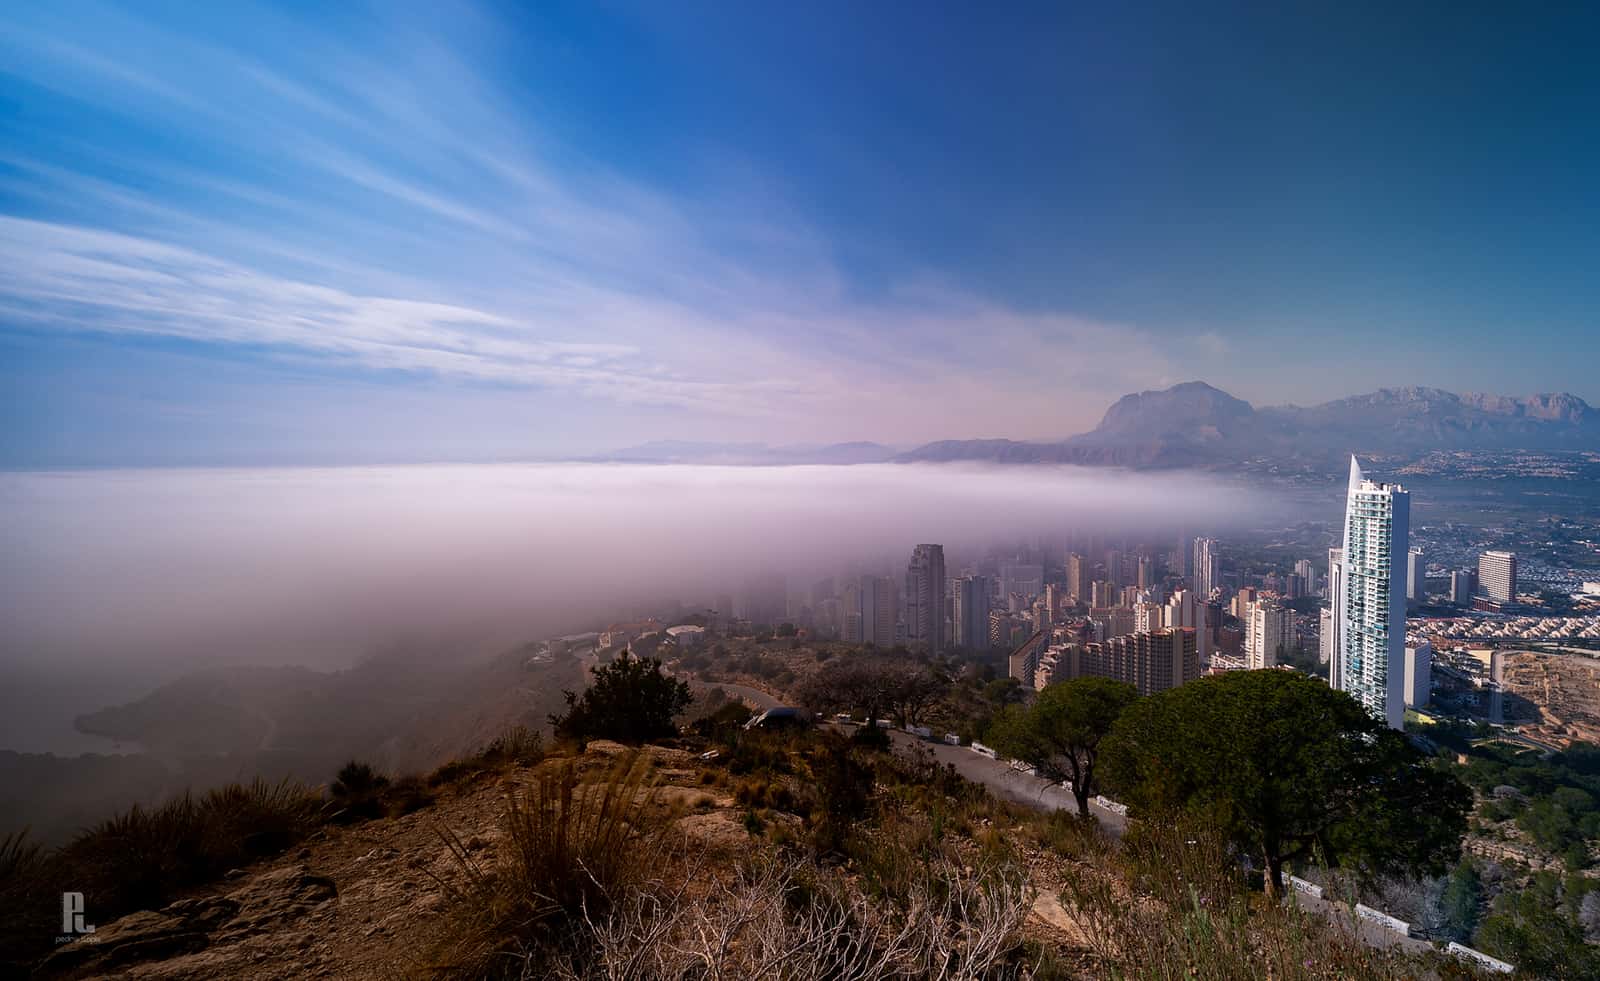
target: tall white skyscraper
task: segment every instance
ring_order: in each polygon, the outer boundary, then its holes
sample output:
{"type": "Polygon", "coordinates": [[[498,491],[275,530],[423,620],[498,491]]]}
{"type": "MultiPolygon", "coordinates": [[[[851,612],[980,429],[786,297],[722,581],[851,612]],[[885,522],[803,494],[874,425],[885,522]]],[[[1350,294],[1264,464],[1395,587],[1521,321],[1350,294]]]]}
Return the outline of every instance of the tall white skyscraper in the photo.
{"type": "Polygon", "coordinates": [[[941,653],[946,647],[945,628],[945,603],[946,581],[944,556],[942,544],[920,544],[915,547],[908,567],[906,581],[906,616],[908,640],[922,646],[932,653],[941,653]]]}
{"type": "Polygon", "coordinates": [[[1220,583],[1220,571],[1217,541],[1210,538],[1198,538],[1194,540],[1193,551],[1194,567],[1193,576],[1195,591],[1199,601],[1203,602],[1210,598],[1213,589],[1220,583]]]}
{"type": "Polygon", "coordinates": [[[1409,525],[1409,495],[1401,486],[1368,481],[1352,456],[1348,488],[1340,593],[1335,598],[1340,607],[1342,650],[1338,651],[1341,683],[1336,686],[1352,695],[1376,718],[1397,729],[1403,728],[1406,590],[1409,525]]]}

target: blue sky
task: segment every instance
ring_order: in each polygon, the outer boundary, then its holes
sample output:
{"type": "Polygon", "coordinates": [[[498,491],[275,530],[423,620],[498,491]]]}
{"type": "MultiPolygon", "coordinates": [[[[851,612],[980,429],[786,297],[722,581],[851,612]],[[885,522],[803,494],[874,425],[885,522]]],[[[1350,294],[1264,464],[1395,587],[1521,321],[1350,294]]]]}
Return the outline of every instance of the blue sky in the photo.
{"type": "Polygon", "coordinates": [[[1117,395],[1200,377],[1256,403],[1313,402],[1400,383],[1515,393],[1566,390],[1600,403],[1600,61],[1596,15],[1456,5],[1075,5],[669,4],[93,5],[13,4],[0,23],[0,466],[518,458],[672,438],[818,442],[982,436],[1057,437],[1088,428],[1117,395]]]}

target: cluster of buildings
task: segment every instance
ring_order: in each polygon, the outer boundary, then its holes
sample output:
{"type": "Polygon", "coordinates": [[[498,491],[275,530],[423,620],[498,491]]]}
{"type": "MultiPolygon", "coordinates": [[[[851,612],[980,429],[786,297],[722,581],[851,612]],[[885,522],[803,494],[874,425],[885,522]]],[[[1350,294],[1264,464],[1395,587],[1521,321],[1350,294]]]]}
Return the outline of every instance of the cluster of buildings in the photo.
{"type": "Polygon", "coordinates": [[[1411,623],[1414,632],[1424,632],[1433,637],[1454,640],[1489,640],[1553,642],[1600,639],[1600,615],[1566,617],[1559,616],[1545,617],[1520,616],[1501,620],[1461,617],[1414,619],[1411,623]]]}
{"type": "MultiPolygon", "coordinates": [[[[714,625],[792,623],[800,633],[887,648],[902,645],[934,652],[1008,650],[1010,675],[1032,689],[1090,674],[1127,681],[1147,693],[1177,686],[1209,672],[1323,665],[1330,685],[1355,697],[1373,717],[1400,729],[1406,708],[1429,703],[1432,648],[1422,633],[1407,644],[1407,607],[1430,602],[1425,554],[1410,544],[1410,496],[1402,486],[1369,480],[1352,457],[1341,540],[1329,551],[1325,576],[1306,558],[1270,571],[1224,576],[1222,544],[1214,538],[1180,539],[1175,548],[1135,546],[1082,535],[1054,554],[1028,548],[957,570],[948,569],[944,546],[930,543],[915,545],[901,575],[870,574],[817,580],[797,605],[781,576],[752,577],[735,611],[733,596],[718,597],[714,625]]],[[[1495,638],[1600,637],[1600,617],[1493,620],[1429,621],[1428,637],[1495,638]]],[[[1517,557],[1507,551],[1487,551],[1474,569],[1454,569],[1448,581],[1453,602],[1496,610],[1517,599],[1517,557]]]]}

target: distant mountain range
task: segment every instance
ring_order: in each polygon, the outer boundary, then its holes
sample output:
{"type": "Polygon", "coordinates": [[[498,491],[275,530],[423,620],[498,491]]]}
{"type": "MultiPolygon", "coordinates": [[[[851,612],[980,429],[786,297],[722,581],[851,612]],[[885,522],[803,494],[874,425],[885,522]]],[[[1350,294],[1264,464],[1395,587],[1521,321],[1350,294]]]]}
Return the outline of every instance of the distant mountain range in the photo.
{"type": "Polygon", "coordinates": [[[982,461],[1000,463],[1070,463],[1086,465],[1231,468],[1253,460],[1318,467],[1339,467],[1353,453],[1374,457],[1413,456],[1436,451],[1491,450],[1600,450],[1600,412],[1576,396],[1564,393],[1522,397],[1450,392],[1419,387],[1385,389],[1309,407],[1289,406],[1256,407],[1204,382],[1187,382],[1167,389],[1126,395],[1110,407],[1095,430],[1056,442],[979,439],[936,441],[901,454],[877,443],[846,443],[823,447],[769,447],[764,444],[652,443],[611,454],[603,459],[634,462],[733,463],[758,464],[982,461]]]}

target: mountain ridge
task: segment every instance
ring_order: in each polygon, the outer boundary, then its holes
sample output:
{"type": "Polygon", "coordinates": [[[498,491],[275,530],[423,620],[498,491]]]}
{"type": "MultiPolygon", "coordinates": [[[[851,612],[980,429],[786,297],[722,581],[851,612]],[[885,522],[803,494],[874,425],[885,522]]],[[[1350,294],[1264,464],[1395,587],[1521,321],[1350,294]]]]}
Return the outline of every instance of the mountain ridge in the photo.
{"type": "Polygon", "coordinates": [[[585,458],[586,462],[672,463],[710,465],[823,465],[969,461],[1008,464],[1050,463],[1143,468],[1230,468],[1254,459],[1337,470],[1349,454],[1388,456],[1472,450],[1600,451],[1600,410],[1570,392],[1550,392],[1521,396],[1476,392],[1457,393],[1425,386],[1389,387],[1309,406],[1285,405],[1255,406],[1203,381],[1188,381],[1167,388],[1128,393],[1109,405],[1095,429],[1059,440],[1018,440],[1002,437],[935,440],[901,452],[879,442],[857,441],[818,446],[659,440],[585,458]]]}
{"type": "Polygon", "coordinates": [[[945,440],[927,444],[895,457],[902,462],[973,460],[1148,467],[1229,466],[1258,456],[1315,465],[1331,465],[1352,452],[1384,456],[1442,450],[1600,450],[1600,412],[1572,393],[1541,393],[1525,396],[1454,392],[1419,386],[1386,388],[1306,407],[1290,405],[1257,407],[1205,382],[1189,381],[1164,389],[1129,393],[1110,405],[1096,429],[1059,441],[945,440]]]}

